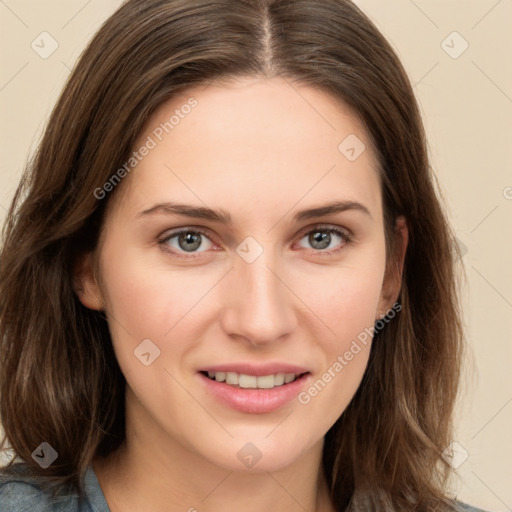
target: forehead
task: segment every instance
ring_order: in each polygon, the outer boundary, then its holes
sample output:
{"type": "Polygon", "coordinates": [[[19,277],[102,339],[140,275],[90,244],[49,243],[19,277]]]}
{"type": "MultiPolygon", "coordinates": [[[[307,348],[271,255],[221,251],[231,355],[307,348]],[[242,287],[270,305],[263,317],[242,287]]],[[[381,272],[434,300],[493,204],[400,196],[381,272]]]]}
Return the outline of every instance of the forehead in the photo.
{"type": "Polygon", "coordinates": [[[150,118],[134,146],[135,151],[145,145],[152,147],[137,164],[126,183],[125,206],[141,210],[158,201],[172,200],[242,211],[257,207],[266,215],[299,202],[304,206],[328,199],[355,200],[368,203],[378,218],[380,207],[380,184],[378,168],[368,135],[360,121],[345,104],[319,89],[294,83],[281,78],[268,79],[246,78],[219,82],[188,89],[161,105],[150,118]]]}

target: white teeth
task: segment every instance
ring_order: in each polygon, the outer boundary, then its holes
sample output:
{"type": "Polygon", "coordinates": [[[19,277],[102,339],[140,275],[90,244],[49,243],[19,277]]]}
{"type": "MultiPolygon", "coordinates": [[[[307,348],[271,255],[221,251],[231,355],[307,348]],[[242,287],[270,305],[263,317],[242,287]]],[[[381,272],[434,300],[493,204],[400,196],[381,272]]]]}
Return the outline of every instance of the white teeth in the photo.
{"type": "Polygon", "coordinates": [[[226,373],[224,372],[215,372],[215,380],[219,382],[224,382],[226,378],[226,373]]]}
{"type": "Polygon", "coordinates": [[[275,385],[275,379],[274,375],[269,375],[265,376],[258,376],[257,379],[257,386],[258,388],[267,389],[272,389],[275,385]]]}
{"type": "Polygon", "coordinates": [[[243,374],[239,374],[239,381],[238,383],[241,388],[256,388],[257,386],[257,377],[243,374]]]}
{"type": "Polygon", "coordinates": [[[294,379],[295,381],[295,374],[291,373],[286,373],[284,376],[284,380],[285,384],[292,382],[294,379]]]}
{"type": "Polygon", "coordinates": [[[248,389],[272,389],[272,388],[293,382],[298,377],[299,376],[293,373],[282,373],[260,376],[256,376],[244,374],[239,374],[235,372],[216,372],[208,371],[208,377],[213,380],[237,387],[248,389]]]}
{"type": "Polygon", "coordinates": [[[226,375],[226,384],[233,385],[239,385],[239,376],[237,373],[231,372],[227,372],[226,375]]]}
{"type": "Polygon", "coordinates": [[[274,384],[275,386],[279,386],[284,384],[285,374],[283,373],[279,373],[274,376],[274,384]]]}

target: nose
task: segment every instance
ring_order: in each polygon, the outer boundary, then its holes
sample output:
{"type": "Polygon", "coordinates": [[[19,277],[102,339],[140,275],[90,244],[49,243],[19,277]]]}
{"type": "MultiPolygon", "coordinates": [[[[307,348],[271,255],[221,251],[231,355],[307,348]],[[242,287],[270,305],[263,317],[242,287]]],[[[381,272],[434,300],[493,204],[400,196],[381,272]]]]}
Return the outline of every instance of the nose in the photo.
{"type": "Polygon", "coordinates": [[[254,262],[248,263],[241,258],[236,258],[233,270],[224,286],[224,292],[227,296],[225,306],[222,310],[221,323],[224,330],[228,335],[234,338],[243,338],[253,345],[263,347],[283,339],[295,330],[297,320],[294,304],[298,301],[288,286],[285,273],[281,269],[275,258],[271,256],[270,251],[264,251],[254,262]]]}

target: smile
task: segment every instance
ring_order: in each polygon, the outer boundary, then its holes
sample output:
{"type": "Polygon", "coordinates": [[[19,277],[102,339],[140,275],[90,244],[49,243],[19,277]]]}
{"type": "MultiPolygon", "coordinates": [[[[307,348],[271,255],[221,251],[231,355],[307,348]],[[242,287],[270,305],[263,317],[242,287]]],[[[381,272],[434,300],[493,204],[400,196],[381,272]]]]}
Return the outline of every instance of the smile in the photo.
{"type": "Polygon", "coordinates": [[[258,414],[273,412],[288,404],[295,403],[298,395],[313,377],[311,373],[300,368],[288,366],[286,372],[282,371],[273,372],[288,365],[277,365],[273,368],[253,367],[249,365],[242,365],[239,372],[235,372],[233,368],[226,367],[200,370],[197,374],[206,393],[223,406],[243,413],[258,414]]]}
{"type": "Polygon", "coordinates": [[[200,372],[217,382],[224,382],[228,385],[238,388],[251,389],[270,389],[292,383],[303,374],[287,373],[280,373],[258,376],[232,372],[217,372],[210,371],[206,372],[200,372]]]}

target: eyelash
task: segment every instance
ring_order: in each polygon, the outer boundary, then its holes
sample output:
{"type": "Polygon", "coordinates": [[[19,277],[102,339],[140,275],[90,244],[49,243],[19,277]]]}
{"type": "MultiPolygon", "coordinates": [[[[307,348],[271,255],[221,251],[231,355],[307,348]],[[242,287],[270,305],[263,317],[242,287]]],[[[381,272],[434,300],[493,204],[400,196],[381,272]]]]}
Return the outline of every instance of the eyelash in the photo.
{"type": "MultiPolygon", "coordinates": [[[[328,250],[322,250],[310,249],[315,253],[323,255],[330,255],[340,252],[347,245],[351,244],[353,240],[352,234],[347,231],[332,227],[333,226],[318,225],[307,231],[303,231],[298,238],[299,241],[309,234],[317,232],[323,232],[337,235],[342,241],[342,246],[337,248],[328,250]]],[[[191,253],[179,252],[169,249],[167,243],[172,239],[184,233],[188,233],[199,234],[207,238],[213,243],[210,239],[208,233],[200,228],[183,228],[166,235],[162,238],[158,239],[157,243],[164,252],[169,253],[176,257],[189,259],[199,257],[200,253],[191,253]]]]}

